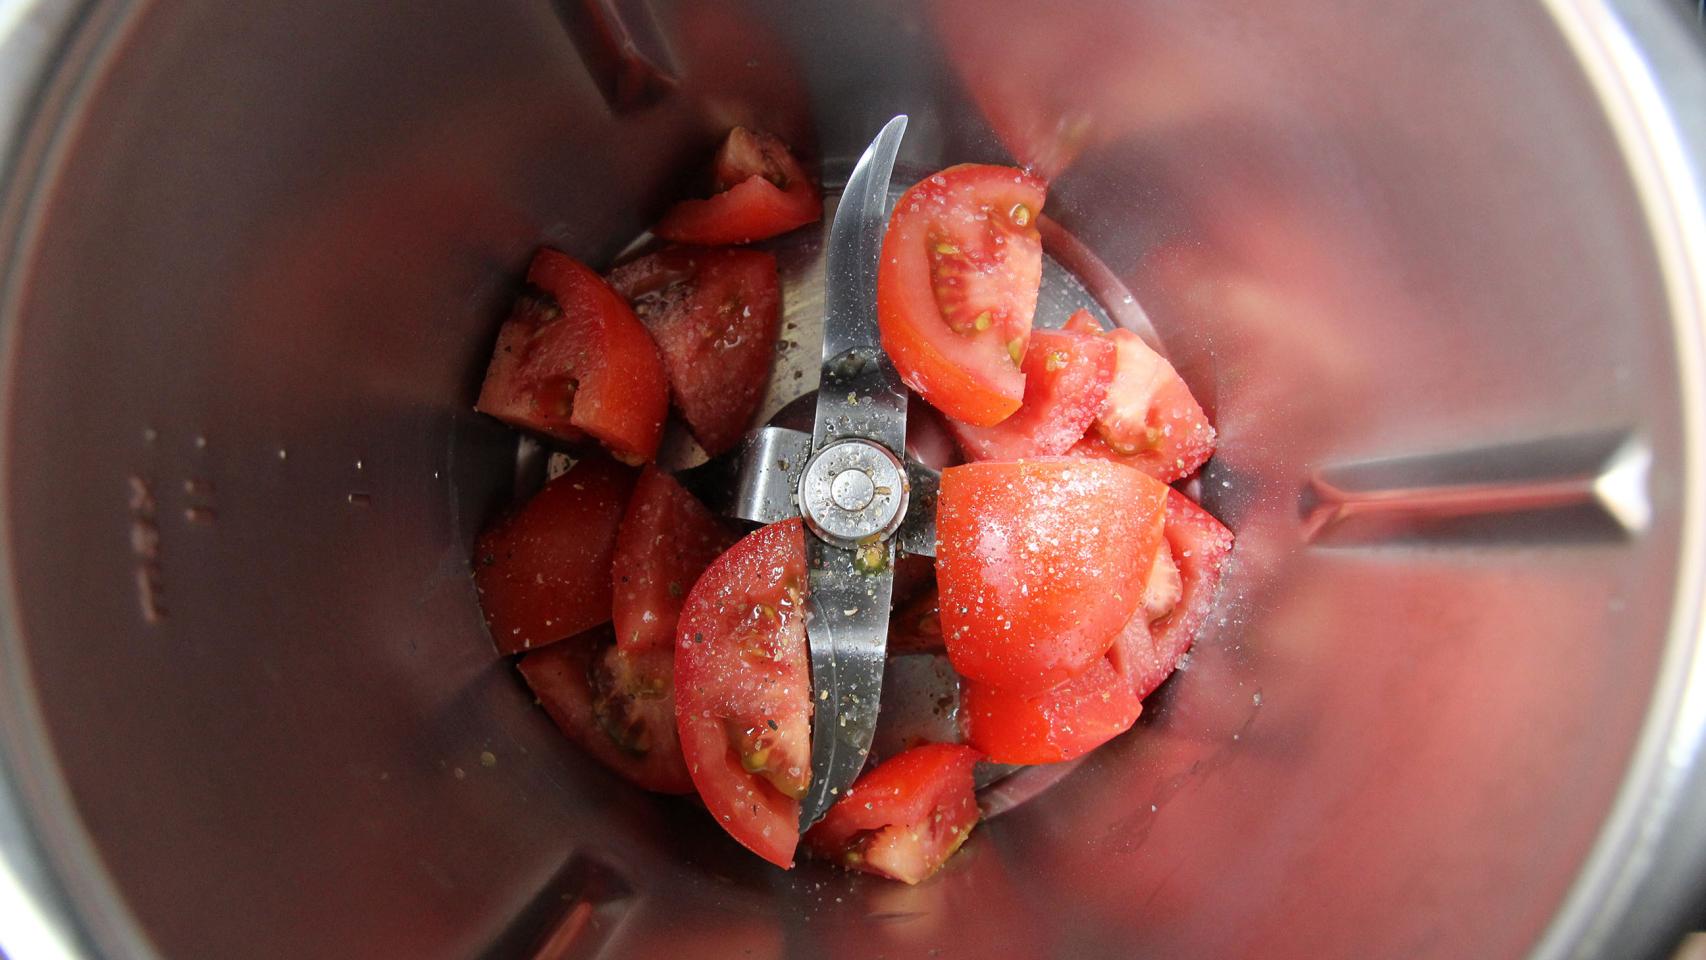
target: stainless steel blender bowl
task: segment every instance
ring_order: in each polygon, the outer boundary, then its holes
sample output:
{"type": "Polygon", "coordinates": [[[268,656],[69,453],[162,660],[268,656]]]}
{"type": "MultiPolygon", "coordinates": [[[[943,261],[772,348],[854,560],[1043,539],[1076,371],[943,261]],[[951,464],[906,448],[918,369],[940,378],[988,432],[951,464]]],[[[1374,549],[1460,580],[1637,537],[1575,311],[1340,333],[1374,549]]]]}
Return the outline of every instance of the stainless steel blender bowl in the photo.
{"type": "Polygon", "coordinates": [[[765,3],[727,0],[284,3],[13,1],[0,4],[0,265],[5,367],[0,632],[0,943],[14,960],[44,957],[1641,957],[1673,948],[1706,864],[1706,671],[1699,628],[1706,522],[1705,280],[1706,56],[1691,10],[1659,0],[1376,3],[978,2],[765,3]],[[642,797],[567,746],[487,644],[467,574],[470,536],[510,496],[517,443],[470,407],[495,330],[530,250],[546,242],[601,264],[654,218],[731,123],[772,129],[835,171],[895,112],[914,118],[902,164],[1019,160],[1051,175],[1052,243],[1123,323],[1151,321],[1224,436],[1201,492],[1240,540],[1212,626],[1134,732],[984,827],[941,877],[912,889],[807,865],[784,875],[744,855],[685,804],[642,797]]]}

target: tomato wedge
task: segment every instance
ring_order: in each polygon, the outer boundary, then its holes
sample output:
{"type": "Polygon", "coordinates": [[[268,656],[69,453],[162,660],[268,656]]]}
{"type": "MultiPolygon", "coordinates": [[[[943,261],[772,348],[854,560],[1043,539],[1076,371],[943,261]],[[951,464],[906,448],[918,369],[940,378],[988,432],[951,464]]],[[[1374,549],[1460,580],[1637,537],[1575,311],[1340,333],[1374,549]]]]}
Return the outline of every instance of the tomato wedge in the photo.
{"type": "Polygon", "coordinates": [[[979,817],[972,770],[982,756],[975,748],[949,744],[922,744],[900,753],[862,774],[852,787],[804,837],[812,853],[854,869],[915,884],[936,872],[969,836],[979,817]]]}
{"type": "Polygon", "coordinates": [[[678,618],[686,595],[712,561],[736,540],[731,529],[667,474],[649,465],[641,474],[619,527],[612,565],[614,594],[613,621],[618,644],[627,652],[660,651],[672,655],[678,618]]]}
{"type": "Polygon", "coordinates": [[[632,654],[617,647],[608,626],[523,657],[516,664],[537,699],[561,730],[602,764],[643,788],[661,793],[686,794],[694,789],[683,758],[675,726],[671,652],[667,650],[632,654]]]}
{"type": "Polygon", "coordinates": [[[709,199],[683,200],[670,209],[652,232],[672,242],[709,246],[747,243],[776,236],[822,218],[822,201],[813,183],[782,141],[770,134],[734,127],[719,149],[713,167],[719,193],[709,199]]]}
{"type": "MultiPolygon", "coordinates": [[[[1034,330],[1023,367],[1025,377],[1024,400],[1017,412],[994,426],[978,427],[950,420],[948,425],[968,460],[1000,460],[1064,454],[1078,441],[1102,410],[1115,367],[1115,343],[1098,330],[1093,334],[1069,327],[1058,330],[1034,330]]],[[[1089,318],[1087,310],[1077,314],[1089,318]]]]}
{"type": "Polygon", "coordinates": [[[627,303],[587,267],[557,251],[542,247],[531,263],[526,281],[546,296],[523,296],[501,330],[475,409],[515,426],[572,442],[591,434],[617,458],[634,465],[654,458],[668,407],[668,387],[658,349],[627,303]]]}
{"type": "Polygon", "coordinates": [[[1226,559],[1235,541],[1232,533],[1213,516],[1179,492],[1169,489],[1164,530],[1165,545],[1178,572],[1179,586],[1176,600],[1165,614],[1145,626],[1150,638],[1149,650],[1133,667],[1139,697],[1146,696],[1171,674],[1181,656],[1190,648],[1213,607],[1226,559]]]}
{"type": "Polygon", "coordinates": [[[883,242],[878,277],[878,316],[883,346],[906,383],[932,405],[954,419],[975,426],[992,426],[1018,411],[1025,394],[1025,374],[1021,368],[1031,336],[1031,325],[1041,278],[1042,244],[1036,224],[1047,193],[1045,182],[1016,168],[969,164],[949,168],[914,185],[898,200],[883,242]]]}
{"type": "Polygon", "coordinates": [[[781,292],[774,255],[753,250],[670,248],[638,259],[611,271],[609,283],[631,303],[659,346],[676,405],[697,441],[713,456],[732,448],[749,428],[766,389],[775,352],[781,313],[781,292]]]}
{"type": "Polygon", "coordinates": [[[798,836],[799,802],[810,782],[810,684],[803,604],[806,581],[803,526],[797,518],[763,527],[739,541],[712,563],[688,595],[679,620],[675,658],[678,731],[692,780],[706,806],[723,829],[759,856],[783,868],[791,867],[798,836]]]}
{"type": "Polygon", "coordinates": [[[610,569],[619,525],[635,479],[634,471],[598,453],[576,462],[569,471],[551,481],[517,511],[491,524],[477,539],[474,552],[474,578],[481,606],[495,646],[504,655],[546,646],[609,621],[612,607],[610,569]]]}
{"type": "Polygon", "coordinates": [[[938,509],[937,579],[941,590],[941,624],[951,662],[961,676],[1023,694],[1040,694],[1097,663],[1143,600],[1145,581],[1160,539],[1167,487],[1122,464],[1059,457],[1015,462],[983,462],[952,467],[942,473],[938,509]]]}
{"type": "Polygon", "coordinates": [[[1131,624],[1123,631],[1108,654],[1056,688],[1032,696],[973,681],[962,684],[960,708],[968,742],[987,753],[990,759],[999,763],[1036,764],[1061,762],[1079,757],[1130,728],[1141,712],[1141,699],[1131,678],[1131,669],[1149,650],[1141,609],[1131,624]]]}
{"type": "Polygon", "coordinates": [[[1213,454],[1216,433],[1189,389],[1170,363],[1130,330],[1118,329],[1107,334],[1116,345],[1116,367],[1103,410],[1088,435],[1071,449],[1071,455],[1112,460],[1132,466],[1162,481],[1171,482],[1190,475],[1213,454]]]}

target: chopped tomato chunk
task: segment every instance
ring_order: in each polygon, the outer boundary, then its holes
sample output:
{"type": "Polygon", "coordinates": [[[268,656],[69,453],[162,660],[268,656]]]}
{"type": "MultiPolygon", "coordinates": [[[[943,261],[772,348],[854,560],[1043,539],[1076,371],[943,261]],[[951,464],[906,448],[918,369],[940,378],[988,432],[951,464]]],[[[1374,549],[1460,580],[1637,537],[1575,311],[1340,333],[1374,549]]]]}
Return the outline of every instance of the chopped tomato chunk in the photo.
{"type": "MultiPolygon", "coordinates": [[[[994,426],[980,427],[948,421],[961,450],[969,460],[1007,460],[1067,453],[1102,410],[1115,367],[1115,343],[1100,332],[1087,333],[1072,329],[1034,331],[1023,365],[1025,377],[1024,400],[1018,411],[994,426]]],[[[1088,319],[1087,311],[1077,312],[1088,319]]]]}
{"type": "Polygon", "coordinates": [[[1063,458],[966,464],[943,471],[939,498],[937,576],[941,592],[941,624],[951,662],[962,676],[1022,694],[1038,694],[1088,669],[1100,659],[1143,600],[1145,583],[1160,537],[1167,487],[1135,470],[1118,464],[1063,458]]]}
{"type": "Polygon", "coordinates": [[[822,202],[814,185],[784,143],[774,136],[737,126],[730,133],[719,150],[713,166],[719,193],[709,198],[679,201],[653,230],[658,236],[674,242],[710,246],[746,243],[773,237],[821,219],[822,202]]]}
{"type": "Polygon", "coordinates": [[[631,653],[652,650],[673,651],[678,618],[687,594],[710,563],[736,540],[727,524],[714,515],[669,475],[649,465],[642,473],[619,527],[612,566],[614,594],[613,619],[618,645],[631,653]]]}
{"type": "Polygon", "coordinates": [[[713,457],[733,447],[750,427],[766,389],[775,352],[781,313],[781,294],[775,257],[755,250],[669,248],[615,268],[608,277],[613,287],[630,301],[661,350],[675,404],[699,444],[713,457]]]}
{"type": "Polygon", "coordinates": [[[474,575],[479,600],[494,643],[505,654],[546,646],[609,621],[612,608],[610,569],[620,522],[636,477],[633,471],[598,453],[576,462],[569,471],[548,483],[520,509],[490,525],[478,538],[474,552],[474,575]]]}
{"type": "Polygon", "coordinates": [[[785,868],[791,866],[798,837],[799,802],[811,781],[810,682],[803,609],[806,578],[803,526],[795,519],[760,528],[716,559],[689,593],[679,621],[675,658],[677,723],[689,771],[701,798],[721,828],[761,857],[785,868]]]}
{"type": "Polygon", "coordinates": [[[1112,460],[1130,465],[1166,483],[1186,477],[1203,464],[1214,452],[1215,434],[1202,409],[1172,365],[1131,331],[1120,329],[1109,334],[1117,346],[1115,371],[1103,411],[1085,438],[1072,448],[1072,455],[1112,460]]]}
{"type": "Polygon", "coordinates": [[[974,791],[973,768],[980,758],[979,751],[963,745],[925,744],[906,750],[862,774],[842,799],[805,836],[808,847],[817,855],[847,867],[915,884],[936,872],[969,836],[979,817],[974,791]]]}
{"type": "Polygon", "coordinates": [[[563,732],[605,766],[645,789],[679,795],[693,791],[676,732],[671,655],[667,650],[630,653],[617,648],[607,626],[521,658],[517,665],[540,703],[563,732]]]}
{"type": "Polygon", "coordinates": [[[668,405],[667,383],[658,349],[627,303],[588,268],[558,251],[541,248],[528,270],[528,282],[539,294],[525,294],[501,329],[476,408],[509,424],[571,442],[590,435],[605,445],[614,457],[636,465],[655,457],[668,405]]]}
{"type": "Polygon", "coordinates": [[[967,164],[948,168],[914,185],[898,201],[886,231],[878,271],[878,316],[883,346],[908,386],[946,415],[973,426],[991,426],[1005,419],[1022,405],[1026,377],[1021,367],[1027,353],[1041,273],[1041,240],[1036,224],[1047,192],[1044,182],[1015,168],[967,164]]]}

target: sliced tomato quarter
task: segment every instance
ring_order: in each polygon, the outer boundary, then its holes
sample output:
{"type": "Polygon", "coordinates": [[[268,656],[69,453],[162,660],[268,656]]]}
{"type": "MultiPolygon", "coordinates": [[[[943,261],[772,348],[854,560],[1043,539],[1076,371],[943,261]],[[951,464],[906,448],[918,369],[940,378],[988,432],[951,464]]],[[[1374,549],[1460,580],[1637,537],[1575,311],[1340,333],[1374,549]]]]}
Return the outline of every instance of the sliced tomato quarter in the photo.
{"type": "Polygon", "coordinates": [[[672,654],[679,616],[687,594],[710,563],[736,540],[731,529],[669,475],[649,465],[641,474],[619,527],[612,567],[613,593],[613,622],[619,646],[631,652],[658,651],[672,654]]]}
{"type": "Polygon", "coordinates": [[[1173,366],[1132,331],[1120,329],[1107,334],[1116,344],[1115,371],[1102,412],[1085,438],[1071,449],[1072,455],[1111,460],[1131,466],[1167,483],[1186,477],[1207,461],[1214,451],[1215,433],[1201,407],[1173,366]]]}
{"type": "Polygon", "coordinates": [[[1146,579],[1160,539],[1167,487],[1121,464],[1061,458],[966,464],[943,471],[938,502],[937,578],[941,593],[940,620],[950,661],[961,676],[1023,694],[1038,694],[1082,672],[1100,659],[1143,600],[1146,579]]]}
{"type": "Polygon", "coordinates": [[[798,519],[766,526],[746,536],[714,561],[688,595],[679,620],[675,657],[677,724],[690,775],[708,810],[724,830],[759,856],[783,868],[791,866],[798,837],[799,802],[810,782],[810,682],[803,607],[806,579],[803,527],[798,519]]]}
{"type": "Polygon", "coordinates": [[[612,609],[611,568],[618,528],[635,482],[635,472],[598,453],[576,462],[569,471],[549,482],[521,508],[490,525],[476,540],[473,561],[476,589],[489,631],[500,653],[508,654],[546,646],[609,621],[612,609]]]}
{"type": "Polygon", "coordinates": [[[638,465],[655,457],[668,407],[668,386],[659,350],[626,301],[588,268],[559,251],[541,248],[529,267],[527,281],[539,293],[525,295],[502,328],[475,408],[516,427],[572,442],[592,435],[619,459],[638,465]]]}
{"type": "Polygon", "coordinates": [[[1064,329],[1034,331],[1023,365],[1025,378],[1024,399],[1018,411],[994,426],[978,427],[950,420],[948,424],[967,460],[1001,460],[1065,454],[1083,435],[1102,410],[1115,367],[1115,343],[1099,331],[1093,333],[1064,329]]]}
{"type": "Polygon", "coordinates": [[[995,425],[1018,410],[1025,394],[1024,362],[1041,278],[1042,249],[1036,222],[1046,196],[1045,182],[1016,168],[968,164],[948,168],[914,185],[898,200],[885,234],[878,273],[878,314],[882,344],[906,383],[932,405],[954,419],[975,426],[995,425]]]}
{"type": "Polygon", "coordinates": [[[1061,762],[1077,758],[1129,729],[1141,713],[1141,699],[1122,666],[1133,661],[1131,654],[1113,652],[1123,644],[1139,642],[1139,637],[1122,634],[1108,654],[1056,688],[1029,696],[984,683],[966,682],[961,689],[960,713],[968,742],[987,753],[991,760],[1002,763],[1037,764],[1061,762]]]}
{"type": "Polygon", "coordinates": [[[667,650],[631,654],[618,648],[608,627],[523,656],[516,664],[539,702],[566,736],[587,751],[594,759],[642,788],[662,793],[685,794],[693,791],[676,732],[671,653],[667,650]]]}
{"type": "Polygon", "coordinates": [[[713,168],[719,193],[707,199],[690,199],[675,204],[653,230],[656,235],[672,242],[709,246],[747,243],[773,237],[821,219],[822,202],[817,189],[784,143],[772,135],[736,126],[720,146],[713,168]]]}
{"type": "Polygon", "coordinates": [[[733,447],[751,425],[767,385],[775,353],[781,313],[781,294],[775,257],[767,252],[738,249],[675,248],[660,251],[613,269],[608,280],[631,303],[659,346],[676,406],[699,444],[713,457],[733,447]]]}
{"type": "Polygon", "coordinates": [[[915,884],[936,872],[969,836],[979,818],[974,790],[973,769],[982,756],[977,750],[963,745],[925,744],[904,751],[862,774],[845,796],[805,835],[806,844],[817,855],[847,867],[915,884]]]}

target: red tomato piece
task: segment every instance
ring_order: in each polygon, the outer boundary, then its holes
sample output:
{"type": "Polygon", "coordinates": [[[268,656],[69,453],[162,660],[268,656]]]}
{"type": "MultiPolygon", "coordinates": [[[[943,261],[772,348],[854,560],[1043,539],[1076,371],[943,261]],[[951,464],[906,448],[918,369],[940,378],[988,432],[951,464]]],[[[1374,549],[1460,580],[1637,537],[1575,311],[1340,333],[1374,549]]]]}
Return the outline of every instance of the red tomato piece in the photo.
{"type": "Polygon", "coordinates": [[[548,300],[525,296],[503,326],[475,408],[514,426],[572,442],[590,435],[604,444],[616,458],[638,465],[655,457],[668,405],[668,386],[658,349],[627,303],[587,267],[559,252],[542,247],[529,267],[527,282],[548,296],[548,300]]]}
{"type": "Polygon", "coordinates": [[[915,884],[935,873],[966,840],[979,818],[972,770],[981,757],[975,748],[950,744],[923,744],[907,750],[863,773],[848,792],[804,837],[811,852],[847,867],[915,884]]]}
{"type": "Polygon", "coordinates": [[[659,346],[676,405],[696,439],[713,456],[732,448],[750,427],[765,391],[776,347],[781,311],[781,292],[774,255],[753,250],[669,248],[615,268],[608,277],[613,287],[630,301],[659,346]]]}
{"type": "Polygon", "coordinates": [[[939,591],[932,588],[898,609],[891,616],[887,644],[887,654],[893,656],[924,653],[942,653],[944,645],[939,607],[939,591]]]}
{"type": "Polygon", "coordinates": [[[937,578],[941,591],[941,623],[950,660],[961,676],[1023,694],[1036,694],[1055,686],[1097,663],[1143,600],[1145,581],[1160,539],[1167,487],[1120,464],[1062,458],[966,464],[943,471],[938,506],[937,578]]]}
{"type": "Polygon", "coordinates": [[[1061,329],[1074,333],[1101,335],[1107,332],[1089,311],[1085,309],[1079,309],[1069,316],[1068,320],[1062,325],[1061,329]]]}
{"type": "MultiPolygon", "coordinates": [[[[1115,365],[1114,341],[1098,333],[1063,330],[1035,330],[1023,364],[1025,378],[1024,399],[1018,411],[994,426],[978,427],[949,420],[949,426],[968,460],[1005,460],[1064,454],[1077,442],[1102,410],[1115,365]]],[[[1077,312],[1088,318],[1086,310],[1077,312]]]]}
{"type": "MultiPolygon", "coordinates": [[[[1127,644],[1146,644],[1147,637],[1125,631],[1106,655],[1056,688],[1034,695],[1019,694],[993,685],[969,681],[962,685],[960,708],[968,742],[986,752],[991,760],[1002,763],[1033,764],[1061,762],[1079,757],[1131,727],[1141,712],[1141,697],[1137,695],[1127,669],[1144,650],[1125,651],[1127,644]]],[[[1133,619],[1142,628],[1141,614],[1133,619]]]]}
{"type": "Polygon", "coordinates": [[[481,606],[493,641],[501,653],[510,654],[551,644],[609,621],[612,607],[610,570],[619,525],[635,479],[635,472],[597,453],[577,462],[569,471],[549,482],[520,509],[490,525],[477,539],[474,552],[474,578],[481,606]]]}
{"type": "Polygon", "coordinates": [[[765,526],[741,540],[712,563],[689,594],[680,616],[675,657],[678,730],[689,771],[700,796],[720,826],[749,849],[778,866],[790,868],[798,836],[799,801],[810,782],[810,679],[803,606],[806,578],[803,527],[798,519],[765,526]]]}
{"type": "Polygon", "coordinates": [[[1132,331],[1120,329],[1109,333],[1117,348],[1115,371],[1105,405],[1092,430],[1070,452],[1076,456],[1113,460],[1136,468],[1166,483],[1189,476],[1213,454],[1216,433],[1189,389],[1172,365],[1132,331]]]}
{"type": "Polygon", "coordinates": [[[813,183],[782,141],[772,135],[737,127],[732,130],[719,150],[713,166],[719,193],[708,199],[683,200],[670,209],[652,232],[672,242],[709,246],[747,243],[773,237],[822,218],[822,201],[813,183]]]}
{"type": "Polygon", "coordinates": [[[1152,639],[1152,651],[1139,683],[1139,696],[1146,696],[1166,678],[1192,644],[1214,605],[1225,561],[1234,543],[1233,534],[1215,518],[1178,491],[1169,489],[1163,535],[1181,583],[1177,600],[1168,613],[1147,625],[1152,639]]]}
{"type": "Polygon", "coordinates": [[[1234,542],[1231,532],[1205,511],[1178,491],[1169,489],[1164,536],[1148,586],[1145,605],[1132,618],[1109,653],[1110,663],[1127,680],[1135,697],[1144,699],[1168,678],[1191,645],[1213,606],[1224,562],[1234,542]]]}
{"type": "Polygon", "coordinates": [[[630,652],[657,650],[672,653],[679,615],[686,595],[712,561],[736,540],[731,529],[667,474],[649,465],[642,473],[619,526],[612,568],[614,594],[613,619],[618,645],[630,652]]]}
{"type": "Polygon", "coordinates": [[[883,345],[905,382],[932,405],[956,420],[976,426],[990,426],[1004,420],[1020,407],[1025,391],[1024,361],[1041,277],[1041,240],[1036,224],[1047,193],[1044,181],[1014,168],[969,164],[949,168],[914,185],[899,199],[886,231],[878,274],[878,316],[883,345]]]}
{"type": "Polygon", "coordinates": [[[607,626],[572,640],[525,655],[516,664],[537,698],[560,729],[602,764],[645,789],[682,795],[694,791],[676,733],[671,650],[630,653],[617,647],[607,626]]]}

